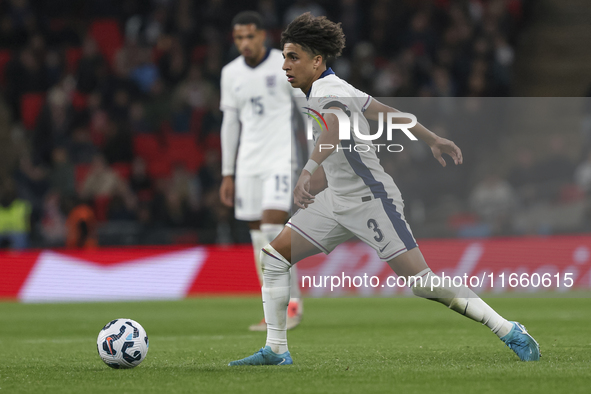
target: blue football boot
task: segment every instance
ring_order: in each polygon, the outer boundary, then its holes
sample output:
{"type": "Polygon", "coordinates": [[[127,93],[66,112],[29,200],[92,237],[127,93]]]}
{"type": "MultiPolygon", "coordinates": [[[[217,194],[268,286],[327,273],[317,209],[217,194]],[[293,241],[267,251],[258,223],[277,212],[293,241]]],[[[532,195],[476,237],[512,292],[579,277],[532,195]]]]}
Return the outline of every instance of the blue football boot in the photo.
{"type": "Polygon", "coordinates": [[[294,363],[290,355],[289,351],[279,355],[273,352],[269,346],[264,346],[266,347],[262,348],[257,352],[252,355],[240,360],[233,361],[228,364],[230,366],[255,365],[289,365],[294,363]]]}
{"type": "Polygon", "coordinates": [[[511,349],[515,352],[522,361],[538,361],[541,355],[540,349],[538,344],[533,337],[529,334],[524,326],[517,322],[509,322],[513,324],[513,327],[509,333],[501,338],[500,339],[511,349]]]}

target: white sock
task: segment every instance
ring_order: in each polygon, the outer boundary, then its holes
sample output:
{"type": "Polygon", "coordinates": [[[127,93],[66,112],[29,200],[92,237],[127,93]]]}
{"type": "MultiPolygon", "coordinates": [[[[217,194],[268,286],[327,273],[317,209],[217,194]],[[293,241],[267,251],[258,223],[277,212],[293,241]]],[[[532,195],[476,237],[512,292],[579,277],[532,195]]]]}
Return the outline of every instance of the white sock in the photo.
{"type": "MultiPolygon", "coordinates": [[[[266,238],[268,244],[272,241],[280,234],[284,227],[284,225],[278,224],[272,224],[264,223],[260,225],[260,230],[266,238]]],[[[297,269],[295,265],[291,269],[291,291],[290,296],[291,300],[298,301],[301,297],[301,293],[298,281],[297,269]]]]}
{"type": "MultiPolygon", "coordinates": [[[[415,277],[423,277],[423,282],[421,286],[418,279],[412,287],[413,293],[418,296],[434,300],[444,304],[453,310],[476,321],[480,322],[490,328],[499,338],[507,335],[513,326],[495,311],[470,289],[464,286],[456,287],[446,282],[441,286],[434,286],[431,291],[432,277],[437,278],[430,269],[426,269],[417,274],[415,277]]],[[[442,283],[436,279],[435,284],[442,283]]]]}
{"type": "Polygon", "coordinates": [[[256,268],[257,272],[261,286],[263,281],[262,274],[260,258],[261,249],[269,242],[266,237],[264,233],[260,230],[250,230],[251,241],[253,246],[256,268]]]}
{"type": "Polygon", "coordinates": [[[270,346],[273,352],[277,354],[281,354],[288,351],[286,329],[287,310],[290,292],[290,263],[271,246],[267,244],[261,252],[261,264],[263,268],[263,285],[262,290],[263,306],[267,328],[267,335],[266,346],[270,346]]]}

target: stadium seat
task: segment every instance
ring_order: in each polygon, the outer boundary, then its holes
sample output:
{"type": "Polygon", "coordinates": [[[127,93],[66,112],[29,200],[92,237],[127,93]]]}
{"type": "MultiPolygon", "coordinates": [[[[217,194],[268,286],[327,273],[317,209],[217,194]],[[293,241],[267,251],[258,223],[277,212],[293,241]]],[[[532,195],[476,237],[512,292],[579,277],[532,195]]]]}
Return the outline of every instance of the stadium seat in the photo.
{"type": "Polygon", "coordinates": [[[5,70],[6,66],[11,59],[12,55],[10,50],[0,50],[0,86],[4,87],[5,85],[6,78],[5,77],[5,70]]]}
{"type": "Polygon", "coordinates": [[[129,180],[131,175],[131,164],[123,162],[119,162],[117,163],[112,163],[111,167],[121,178],[125,180],[129,180]]]}
{"type": "Polygon", "coordinates": [[[208,48],[207,45],[200,45],[195,47],[194,46],[191,56],[191,61],[194,63],[199,64],[203,63],[203,61],[207,55],[208,48]]]}
{"type": "Polygon", "coordinates": [[[117,19],[100,19],[94,21],[91,25],[89,30],[90,34],[95,40],[101,52],[110,65],[113,65],[116,54],[123,44],[123,39],[117,19]]]}
{"type": "Polygon", "coordinates": [[[162,150],[159,143],[157,135],[148,134],[143,135],[135,135],[133,138],[133,142],[134,154],[143,158],[147,162],[158,159],[162,157],[162,150]]]}
{"type": "Polygon", "coordinates": [[[75,166],[75,181],[76,189],[79,193],[81,191],[83,184],[90,170],[91,165],[89,164],[79,164],[75,166]]]}
{"type": "Polygon", "coordinates": [[[182,134],[168,133],[166,137],[167,146],[166,155],[171,163],[181,162],[185,164],[189,171],[194,172],[200,167],[203,161],[203,154],[196,144],[195,137],[192,133],[186,134],[182,134]]]}
{"type": "Polygon", "coordinates": [[[97,221],[102,222],[106,221],[110,202],[111,200],[110,196],[97,196],[94,201],[94,209],[97,221]]]}
{"type": "Polygon", "coordinates": [[[79,111],[84,110],[87,106],[88,95],[81,92],[77,90],[75,90],[72,94],[71,101],[72,99],[72,105],[75,110],[79,111]]]}
{"type": "Polygon", "coordinates": [[[27,130],[33,130],[35,127],[37,118],[45,102],[45,93],[26,93],[21,96],[20,104],[22,121],[24,125],[27,130]]]}
{"type": "Polygon", "coordinates": [[[199,139],[202,131],[202,127],[203,119],[204,116],[207,111],[203,109],[194,109],[192,112],[191,116],[190,127],[190,131],[195,135],[197,139],[199,139]]]}
{"type": "Polygon", "coordinates": [[[205,142],[205,150],[216,150],[220,152],[221,152],[221,140],[219,135],[217,134],[210,134],[206,137],[205,142]]]}
{"type": "Polygon", "coordinates": [[[71,47],[67,49],[66,50],[66,63],[68,72],[72,73],[76,73],[78,69],[78,64],[82,56],[82,49],[79,47],[71,47]]]}
{"type": "Polygon", "coordinates": [[[168,177],[171,173],[172,167],[170,161],[166,158],[161,158],[157,160],[147,161],[147,171],[150,177],[154,179],[164,178],[168,177]]]}

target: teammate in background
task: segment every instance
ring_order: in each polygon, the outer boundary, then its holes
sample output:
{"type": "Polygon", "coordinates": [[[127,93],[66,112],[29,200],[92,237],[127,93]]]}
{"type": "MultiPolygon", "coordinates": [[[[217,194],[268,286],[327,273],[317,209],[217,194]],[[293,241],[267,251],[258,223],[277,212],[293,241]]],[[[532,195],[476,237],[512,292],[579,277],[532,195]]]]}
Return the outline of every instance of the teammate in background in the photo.
{"type": "MultiPolygon", "coordinates": [[[[378,160],[375,149],[357,151],[354,144],[372,144],[352,134],[349,139],[339,140],[339,124],[337,116],[326,110],[363,113],[359,118],[359,128],[362,134],[370,134],[367,119],[378,120],[379,113],[398,112],[393,108],[386,106],[337,77],[331,69],[326,67],[326,60],[339,56],[346,41],[340,25],[321,17],[314,17],[307,13],[295,19],[282,34],[281,45],[285,59],[283,68],[291,85],[306,93],[308,107],[324,115],[327,128],[314,127],[315,148],[295,187],[293,202],[302,209],[295,213],[277,238],[263,248],[261,255],[263,269],[263,306],[268,327],[266,345],[253,355],[228,365],[285,365],[293,362],[288,350],[285,326],[286,307],[290,289],[290,267],[301,259],[322,252],[328,254],[339,244],[355,236],[374,248],[382,260],[387,262],[398,276],[406,277],[415,295],[440,302],[455,311],[487,326],[524,361],[534,361],[540,358],[539,346],[520,323],[505,320],[471,290],[464,286],[433,286],[435,276],[426,263],[404,218],[401,194],[391,177],[385,173],[378,160]],[[320,164],[324,169],[329,187],[314,196],[309,193],[311,177],[320,164]]],[[[442,154],[450,155],[456,165],[463,163],[461,151],[452,141],[439,137],[418,123],[410,132],[429,145],[435,158],[445,167],[442,154]]]]}
{"type": "MultiPolygon", "coordinates": [[[[224,114],[221,132],[222,154],[222,172],[223,178],[220,190],[221,202],[230,207],[235,206],[235,218],[249,222],[251,239],[253,244],[258,275],[262,284],[262,275],[260,263],[260,250],[282,231],[292,204],[291,194],[293,165],[292,158],[292,95],[296,92],[285,79],[281,69],[283,62],[281,51],[265,47],[266,32],[263,28],[262,17],[255,12],[245,11],[236,15],[232,22],[234,43],[241,55],[222,69],[220,107],[224,114]]],[[[287,329],[297,326],[302,318],[303,308],[295,267],[292,271],[291,296],[287,321],[287,329]]],[[[250,326],[251,331],[265,331],[267,327],[264,319],[260,323],[250,326]]]]}

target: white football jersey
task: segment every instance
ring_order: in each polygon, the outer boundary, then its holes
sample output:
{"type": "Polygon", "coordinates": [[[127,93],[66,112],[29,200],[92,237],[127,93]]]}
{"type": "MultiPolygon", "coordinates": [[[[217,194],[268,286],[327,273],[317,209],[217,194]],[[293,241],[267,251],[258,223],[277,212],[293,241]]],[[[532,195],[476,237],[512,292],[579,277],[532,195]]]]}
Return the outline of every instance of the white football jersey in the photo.
{"type": "Polygon", "coordinates": [[[221,76],[221,94],[220,107],[222,111],[238,111],[241,128],[241,132],[236,165],[236,176],[245,175],[251,176],[265,174],[271,171],[290,171],[293,165],[292,160],[296,158],[292,151],[293,144],[292,119],[292,96],[296,92],[288,82],[285,73],[282,69],[283,61],[282,52],[276,49],[269,49],[264,59],[255,68],[247,65],[243,56],[238,57],[223,68],[221,76]]]}
{"type": "MultiPolygon", "coordinates": [[[[333,107],[340,107],[350,116],[351,140],[341,140],[338,149],[332,152],[330,156],[321,163],[324,169],[329,187],[335,196],[340,197],[364,198],[369,196],[375,198],[390,198],[401,194],[390,175],[385,172],[379,161],[372,141],[359,139],[353,132],[353,113],[357,114],[360,134],[370,135],[369,124],[366,118],[362,115],[371,102],[372,96],[357,89],[345,81],[336,76],[330,67],[313,83],[307,98],[308,107],[322,114],[324,110],[333,107]],[[355,144],[364,145],[356,151],[355,144]],[[367,152],[365,146],[371,147],[367,152]]],[[[317,140],[323,128],[313,121],[313,128],[314,140],[317,140]]],[[[311,110],[309,114],[315,114],[311,110]]]]}

